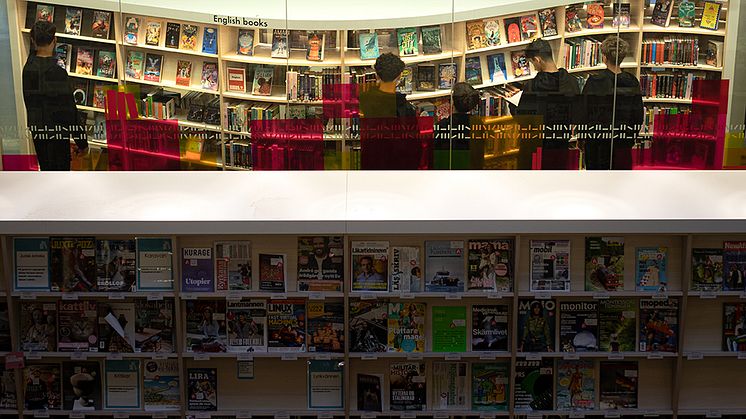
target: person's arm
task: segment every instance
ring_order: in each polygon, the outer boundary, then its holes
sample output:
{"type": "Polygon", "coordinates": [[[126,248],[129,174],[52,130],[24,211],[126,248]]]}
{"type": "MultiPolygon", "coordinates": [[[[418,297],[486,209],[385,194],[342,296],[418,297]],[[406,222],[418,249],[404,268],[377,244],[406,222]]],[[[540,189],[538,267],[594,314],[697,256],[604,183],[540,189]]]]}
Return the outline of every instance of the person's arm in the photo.
{"type": "Polygon", "coordinates": [[[78,117],[78,111],[73,96],[73,92],[67,72],[60,67],[54,66],[51,70],[47,72],[48,78],[49,98],[54,101],[55,111],[53,116],[55,123],[68,129],[76,144],[80,150],[84,150],[88,148],[88,143],[84,124],[81,124],[78,117]]]}

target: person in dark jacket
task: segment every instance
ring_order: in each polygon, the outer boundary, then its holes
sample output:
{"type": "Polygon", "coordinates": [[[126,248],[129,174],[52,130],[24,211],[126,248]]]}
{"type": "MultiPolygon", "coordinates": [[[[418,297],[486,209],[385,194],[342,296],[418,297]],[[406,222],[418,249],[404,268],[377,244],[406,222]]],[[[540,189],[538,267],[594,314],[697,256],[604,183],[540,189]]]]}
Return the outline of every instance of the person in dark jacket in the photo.
{"type": "Polygon", "coordinates": [[[628,170],[632,168],[632,148],[637,139],[643,119],[643,105],[639,80],[632,74],[621,70],[620,65],[629,51],[629,43],[620,37],[610,36],[603,41],[601,46],[602,60],[608,68],[589,77],[583,90],[585,105],[585,117],[584,126],[581,131],[585,147],[585,165],[587,170],[628,170]]]}
{"type": "Polygon", "coordinates": [[[480,101],[480,94],[470,84],[463,82],[457,82],[452,89],[453,115],[442,120],[438,124],[434,144],[434,169],[482,169],[484,162],[484,143],[483,139],[475,140],[471,138],[472,124],[470,112],[478,106],[480,101]]]}
{"type": "Polygon", "coordinates": [[[27,123],[31,134],[41,171],[69,171],[71,158],[70,139],[74,138],[78,153],[85,153],[88,148],[85,132],[78,122],[78,114],[67,72],[58,65],[54,53],[56,44],[55,27],[51,22],[41,21],[35,23],[31,30],[32,50],[22,72],[24,98],[27,114],[27,123]]]}
{"type": "Polygon", "coordinates": [[[405,66],[404,62],[397,56],[391,53],[380,54],[375,63],[374,66],[378,82],[376,86],[360,94],[359,102],[360,106],[360,113],[362,118],[381,118],[404,117],[412,117],[416,116],[416,109],[406,99],[406,95],[396,91],[396,88],[405,66]]]}
{"type": "Polygon", "coordinates": [[[524,84],[520,101],[517,107],[512,107],[511,112],[522,126],[522,137],[519,141],[518,169],[532,169],[532,155],[538,146],[542,147],[541,169],[567,169],[569,142],[572,135],[572,124],[577,114],[577,99],[580,93],[578,80],[564,69],[558,68],[554,61],[550,44],[541,38],[530,43],[525,52],[526,57],[537,72],[534,78],[524,84]],[[544,130],[536,128],[536,123],[542,124],[544,130]],[[525,119],[521,122],[521,116],[533,116],[525,119]],[[531,129],[527,131],[524,125],[531,125],[531,129]],[[531,134],[531,139],[526,138],[526,134],[531,134]]]}

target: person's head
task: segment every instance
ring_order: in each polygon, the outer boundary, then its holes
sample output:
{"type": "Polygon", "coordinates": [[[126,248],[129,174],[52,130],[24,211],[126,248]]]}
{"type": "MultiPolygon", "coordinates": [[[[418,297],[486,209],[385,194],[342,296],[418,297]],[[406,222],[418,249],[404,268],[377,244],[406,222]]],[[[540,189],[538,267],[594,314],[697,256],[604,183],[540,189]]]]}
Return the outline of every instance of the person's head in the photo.
{"type": "Polygon", "coordinates": [[[314,237],[312,241],[313,248],[314,250],[314,254],[318,257],[325,257],[327,253],[327,239],[323,237],[314,237]]]}
{"type": "Polygon", "coordinates": [[[533,302],[531,305],[531,311],[533,316],[541,316],[542,314],[542,308],[541,303],[537,302],[533,302]]]}
{"type": "Polygon", "coordinates": [[[614,66],[619,66],[627,55],[629,51],[629,43],[621,37],[613,36],[609,36],[601,43],[601,51],[604,63],[608,66],[610,64],[614,66]]]}
{"type": "Polygon", "coordinates": [[[533,65],[537,72],[544,71],[549,66],[554,66],[554,60],[551,45],[546,41],[542,39],[536,39],[530,43],[525,51],[526,59],[533,65]]]}
{"type": "Polygon", "coordinates": [[[452,90],[453,100],[453,104],[456,111],[460,113],[466,113],[471,111],[479,104],[480,98],[479,94],[470,84],[463,82],[459,82],[454,85],[452,90]]]}
{"type": "Polygon", "coordinates": [[[203,310],[203,317],[204,319],[209,321],[212,320],[212,309],[208,306],[206,306],[203,310]]]}
{"type": "Polygon", "coordinates": [[[30,33],[30,37],[32,44],[32,48],[39,50],[47,49],[52,50],[55,48],[56,40],[56,27],[52,23],[45,20],[37,21],[32,27],[30,33]]]}
{"type": "Polygon", "coordinates": [[[364,256],[360,258],[360,265],[362,272],[367,273],[368,273],[372,272],[373,262],[372,258],[369,256],[364,256]]]}
{"type": "Polygon", "coordinates": [[[396,82],[401,75],[405,67],[404,62],[397,56],[391,53],[383,53],[376,60],[374,67],[377,77],[383,82],[396,82]]]}

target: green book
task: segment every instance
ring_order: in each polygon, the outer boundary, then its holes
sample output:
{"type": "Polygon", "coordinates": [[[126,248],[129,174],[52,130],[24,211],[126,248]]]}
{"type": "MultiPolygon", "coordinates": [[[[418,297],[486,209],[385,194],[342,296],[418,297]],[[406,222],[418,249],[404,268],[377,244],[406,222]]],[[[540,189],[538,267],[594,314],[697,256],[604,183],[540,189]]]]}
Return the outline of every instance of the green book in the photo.
{"type": "Polygon", "coordinates": [[[433,335],[432,348],[433,352],[466,352],[466,335],[467,331],[466,326],[466,306],[433,306],[432,311],[433,321],[432,325],[433,329],[432,334],[433,335]]]}
{"type": "Polygon", "coordinates": [[[397,37],[399,49],[399,56],[414,56],[419,54],[419,42],[416,28],[402,28],[397,30],[397,37]]]}
{"type": "Polygon", "coordinates": [[[678,11],[679,27],[694,27],[695,23],[695,3],[691,0],[682,0],[679,4],[678,11]]]}

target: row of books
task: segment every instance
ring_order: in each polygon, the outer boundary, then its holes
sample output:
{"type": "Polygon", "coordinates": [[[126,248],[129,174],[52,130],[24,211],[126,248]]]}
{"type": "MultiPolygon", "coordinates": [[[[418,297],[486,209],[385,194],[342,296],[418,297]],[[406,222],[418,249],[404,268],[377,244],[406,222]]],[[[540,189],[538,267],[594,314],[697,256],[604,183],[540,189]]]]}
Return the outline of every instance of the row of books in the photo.
{"type": "MultiPolygon", "coordinates": [[[[162,78],[162,70],[164,63],[164,56],[160,54],[150,53],[146,54],[140,51],[134,50],[130,50],[127,54],[126,70],[125,73],[129,79],[142,80],[160,83],[162,78]]],[[[200,83],[202,89],[218,91],[218,67],[216,62],[203,62],[200,83]]],[[[192,87],[192,62],[188,60],[178,60],[176,68],[175,81],[175,86],[192,87]]]]}
{"type": "Polygon", "coordinates": [[[116,89],[116,85],[108,83],[88,80],[84,79],[72,79],[73,97],[76,105],[85,106],[89,106],[101,109],[105,109],[106,95],[106,91],[112,89],[116,89]]]}
{"type": "Polygon", "coordinates": [[[248,169],[252,167],[251,145],[238,141],[225,142],[225,164],[229,166],[244,168],[248,169]]]}
{"type": "MultiPolygon", "coordinates": [[[[189,51],[197,51],[198,46],[199,26],[192,24],[184,23],[166,22],[166,27],[165,36],[163,39],[163,47],[189,51]]],[[[125,44],[132,45],[139,45],[142,38],[141,36],[143,19],[137,16],[126,16],[124,19],[124,29],[123,40],[125,44]]],[[[144,28],[144,45],[151,46],[160,46],[163,23],[158,20],[147,19],[144,28]]],[[[208,26],[204,26],[201,47],[202,53],[209,54],[217,54],[217,28],[208,26]]]]}
{"type": "Polygon", "coordinates": [[[108,11],[92,10],[73,7],[66,7],[63,15],[59,13],[56,16],[56,11],[62,11],[61,7],[56,9],[55,5],[45,4],[36,4],[34,22],[45,21],[56,24],[56,22],[64,22],[62,31],[59,30],[60,26],[58,24],[58,32],[70,35],[78,36],[90,34],[92,38],[108,39],[110,33],[112,12],[108,11]],[[91,23],[86,26],[85,32],[82,28],[84,19],[91,23]]]}
{"type": "Polygon", "coordinates": [[[696,37],[680,36],[667,36],[660,39],[644,39],[642,45],[642,50],[641,59],[643,64],[668,64],[697,66],[699,59],[699,39],[696,37]]]}
{"type": "Polygon", "coordinates": [[[320,71],[302,70],[291,70],[286,72],[286,91],[287,99],[291,101],[307,101],[332,100],[336,99],[335,88],[331,88],[323,89],[327,86],[332,86],[345,84],[349,84],[351,77],[342,73],[336,69],[324,69],[320,71]]]}
{"type": "Polygon", "coordinates": [[[226,106],[226,119],[227,129],[230,131],[247,133],[250,132],[251,122],[255,121],[291,118],[305,119],[305,112],[303,112],[303,118],[299,118],[298,111],[287,111],[288,106],[284,104],[243,102],[238,104],[226,106]]]}
{"type": "MultiPolygon", "coordinates": [[[[703,9],[699,27],[715,31],[719,26],[720,15],[724,4],[721,2],[707,0],[702,3],[703,9]]],[[[672,18],[675,0],[657,0],[650,17],[652,24],[664,27],[668,27],[672,18]]],[[[696,20],[696,10],[697,6],[695,0],[680,0],[678,3],[678,26],[684,28],[690,28],[695,26],[696,20]]]]}
{"type": "Polygon", "coordinates": [[[178,107],[182,110],[187,110],[187,119],[188,121],[220,126],[221,105],[220,98],[213,95],[201,92],[189,92],[182,96],[178,107]]]}
{"type": "Polygon", "coordinates": [[[55,49],[55,57],[59,66],[70,72],[81,75],[94,75],[99,77],[112,78],[116,78],[116,54],[113,50],[98,49],[80,46],[74,46],[68,43],[59,43],[55,49]],[[73,49],[75,52],[75,66],[72,67],[72,57],[73,49]]]}
{"type": "Polygon", "coordinates": [[[574,68],[593,67],[602,63],[601,56],[601,42],[591,38],[582,38],[580,39],[571,39],[565,40],[564,50],[565,63],[565,67],[570,69],[574,68]]]}
{"type": "Polygon", "coordinates": [[[704,80],[706,77],[690,72],[686,73],[678,72],[672,72],[668,73],[642,73],[640,77],[640,84],[643,97],[658,98],[667,98],[688,99],[692,99],[692,89],[694,80],[704,80]]]}
{"type": "Polygon", "coordinates": [[[180,94],[175,92],[169,92],[159,88],[147,93],[145,98],[142,99],[142,116],[157,119],[172,119],[176,117],[176,105],[180,98],[180,94]]]}
{"type": "Polygon", "coordinates": [[[667,121],[670,116],[691,114],[691,106],[671,105],[657,105],[653,106],[644,106],[644,116],[642,133],[647,134],[653,134],[657,132],[664,132],[664,127],[663,123],[667,121]]]}
{"type": "Polygon", "coordinates": [[[484,94],[481,96],[477,115],[482,116],[509,116],[509,102],[501,95],[484,94]]]}

